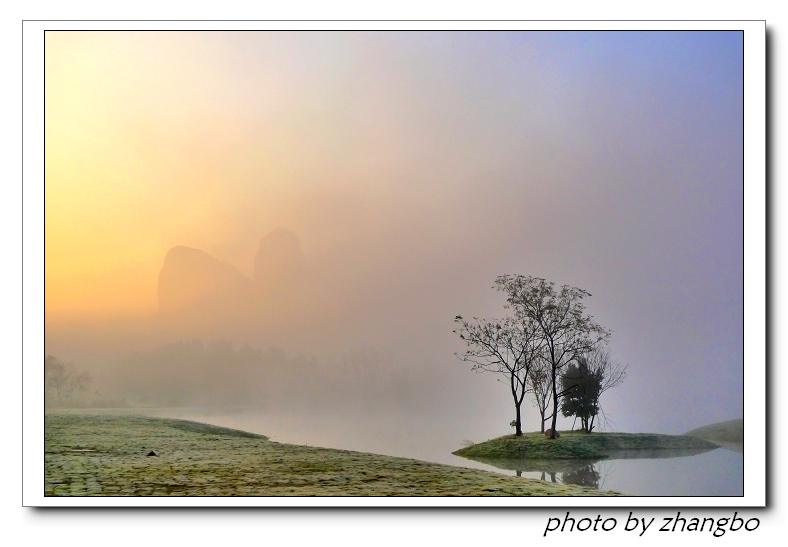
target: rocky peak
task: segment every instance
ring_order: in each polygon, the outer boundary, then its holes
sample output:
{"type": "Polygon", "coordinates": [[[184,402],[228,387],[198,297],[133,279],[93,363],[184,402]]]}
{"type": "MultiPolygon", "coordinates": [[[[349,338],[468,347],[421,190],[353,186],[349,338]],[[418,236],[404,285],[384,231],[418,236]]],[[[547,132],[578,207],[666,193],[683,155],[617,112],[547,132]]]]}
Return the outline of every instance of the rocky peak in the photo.
{"type": "Polygon", "coordinates": [[[275,287],[291,284],[302,276],[304,269],[304,259],[299,240],[296,234],[284,228],[278,228],[261,239],[259,247],[254,259],[254,281],[258,286],[275,287]]]}
{"type": "Polygon", "coordinates": [[[183,246],[177,246],[168,251],[158,278],[158,300],[160,312],[170,312],[193,307],[201,303],[206,306],[212,307],[229,305],[242,298],[249,292],[251,282],[233,266],[213,257],[203,251],[183,246]]]}

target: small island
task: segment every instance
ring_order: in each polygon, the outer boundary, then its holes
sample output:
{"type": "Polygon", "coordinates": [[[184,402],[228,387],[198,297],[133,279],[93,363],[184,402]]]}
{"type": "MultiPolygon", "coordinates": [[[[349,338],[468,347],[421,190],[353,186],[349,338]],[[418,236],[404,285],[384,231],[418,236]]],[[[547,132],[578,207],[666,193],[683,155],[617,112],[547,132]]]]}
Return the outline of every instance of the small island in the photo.
{"type": "Polygon", "coordinates": [[[715,449],[718,445],[707,440],[689,436],[636,433],[587,433],[579,431],[563,431],[557,439],[551,439],[538,432],[526,433],[520,436],[508,435],[465,447],[453,452],[453,454],[471,459],[483,458],[490,459],[564,460],[568,459],[595,460],[615,458],[650,457],[659,457],[659,452],[663,451],[667,454],[674,455],[679,451],[703,451],[715,449]]]}
{"type": "Polygon", "coordinates": [[[563,431],[553,440],[538,432],[526,433],[520,436],[508,435],[477,444],[472,444],[452,453],[459,456],[504,470],[515,471],[517,476],[527,473],[541,473],[541,479],[555,483],[601,488],[602,478],[597,463],[606,460],[653,459],[674,458],[693,456],[721,448],[743,452],[743,444],[734,440],[743,438],[743,420],[733,420],[702,427],[681,435],[673,435],[642,433],[588,433],[581,431],[563,431]]]}

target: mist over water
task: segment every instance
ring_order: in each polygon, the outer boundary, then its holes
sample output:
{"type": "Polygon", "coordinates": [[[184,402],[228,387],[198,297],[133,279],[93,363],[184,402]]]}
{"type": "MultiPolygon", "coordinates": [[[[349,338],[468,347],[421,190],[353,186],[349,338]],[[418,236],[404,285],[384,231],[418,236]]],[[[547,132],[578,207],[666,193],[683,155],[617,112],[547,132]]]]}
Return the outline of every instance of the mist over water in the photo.
{"type": "MultiPolygon", "coordinates": [[[[589,290],[588,311],[614,333],[609,346],[616,359],[629,365],[627,381],[602,397],[608,430],[676,433],[743,414],[742,35],[722,32],[680,33],[78,33],[46,33],[46,352],[92,374],[87,401],[112,400],[147,408],[251,409],[256,417],[235,425],[287,441],[445,461],[438,454],[508,433],[514,412],[508,388],[491,375],[474,373],[453,355],[463,349],[452,329],[455,315],[502,318],[504,299],[490,287],[498,274],[532,275],[589,290]]],[[[538,430],[538,413],[526,405],[524,429],[538,430]]]]}

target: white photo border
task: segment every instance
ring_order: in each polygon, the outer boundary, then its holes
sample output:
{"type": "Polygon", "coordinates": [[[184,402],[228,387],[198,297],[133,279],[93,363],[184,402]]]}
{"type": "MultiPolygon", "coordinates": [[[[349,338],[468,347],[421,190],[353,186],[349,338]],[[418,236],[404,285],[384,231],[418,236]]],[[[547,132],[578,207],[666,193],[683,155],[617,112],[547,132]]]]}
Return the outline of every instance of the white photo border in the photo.
{"type": "Polygon", "coordinates": [[[766,21],[318,21],[23,21],[23,329],[23,506],[49,507],[493,507],[764,507],[766,503],[766,332],[766,21]],[[44,107],[44,32],[48,30],[438,30],[741,30],[744,34],[744,335],[744,406],[747,419],[744,466],[744,497],[730,497],[516,498],[373,497],[306,498],[262,497],[233,498],[217,497],[185,498],[139,497],[52,498],[44,496],[44,450],[43,369],[39,362],[44,342],[44,107]]]}

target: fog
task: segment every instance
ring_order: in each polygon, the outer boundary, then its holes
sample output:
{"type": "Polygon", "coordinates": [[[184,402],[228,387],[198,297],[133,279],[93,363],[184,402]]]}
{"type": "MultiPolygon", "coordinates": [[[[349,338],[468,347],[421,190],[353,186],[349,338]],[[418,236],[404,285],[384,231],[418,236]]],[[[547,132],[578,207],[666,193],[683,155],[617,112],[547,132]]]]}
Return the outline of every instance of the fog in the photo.
{"type": "MultiPolygon", "coordinates": [[[[588,311],[612,333],[612,356],[629,367],[626,382],[602,396],[608,430],[675,433],[743,415],[743,44],[740,32],[252,33],[46,32],[45,352],[92,373],[89,397],[145,406],[255,407],[268,414],[398,416],[469,434],[476,441],[507,433],[514,413],[508,389],[489,374],[476,374],[453,354],[464,348],[452,330],[454,316],[502,317],[504,297],[490,288],[498,274],[531,275],[589,290],[588,311]]],[[[525,405],[525,429],[538,429],[538,413],[525,405]]]]}

